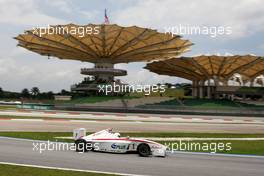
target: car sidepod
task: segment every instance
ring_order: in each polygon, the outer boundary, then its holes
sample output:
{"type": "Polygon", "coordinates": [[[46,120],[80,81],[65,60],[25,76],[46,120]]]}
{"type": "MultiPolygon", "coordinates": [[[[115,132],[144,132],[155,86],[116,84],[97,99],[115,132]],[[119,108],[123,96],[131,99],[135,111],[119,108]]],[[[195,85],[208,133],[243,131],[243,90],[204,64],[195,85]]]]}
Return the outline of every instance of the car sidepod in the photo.
{"type": "Polygon", "coordinates": [[[124,141],[116,141],[112,140],[114,141],[93,141],[98,144],[96,145],[98,146],[97,149],[94,150],[97,151],[108,152],[115,153],[126,153],[128,151],[129,145],[131,143],[124,141]]]}

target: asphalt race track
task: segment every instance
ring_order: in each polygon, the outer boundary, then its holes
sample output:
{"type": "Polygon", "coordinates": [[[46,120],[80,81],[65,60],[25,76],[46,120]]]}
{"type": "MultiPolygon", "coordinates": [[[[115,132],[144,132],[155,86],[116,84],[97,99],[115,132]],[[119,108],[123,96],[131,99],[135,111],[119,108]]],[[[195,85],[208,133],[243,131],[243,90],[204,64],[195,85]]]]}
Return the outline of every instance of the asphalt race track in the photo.
{"type": "Polygon", "coordinates": [[[236,176],[259,176],[264,175],[264,157],[251,157],[231,156],[227,156],[196,154],[182,154],[178,153],[170,154],[165,158],[155,157],[142,158],[135,154],[114,154],[93,152],[83,153],[78,153],[71,151],[47,151],[40,154],[39,152],[33,150],[33,141],[21,140],[6,138],[0,138],[0,162],[7,162],[23,164],[30,164],[44,166],[88,170],[134,174],[143,175],[182,176],[190,175],[201,176],[225,176],[229,175],[236,176]]]}
{"type": "Polygon", "coordinates": [[[0,131],[38,131],[63,132],[70,132],[77,128],[86,128],[87,131],[96,131],[108,128],[112,128],[116,131],[123,132],[197,132],[234,133],[263,133],[264,129],[264,124],[226,124],[218,123],[220,124],[202,123],[158,123],[146,122],[142,123],[134,122],[123,122],[113,121],[81,122],[83,121],[77,122],[54,120],[41,121],[35,120],[0,120],[0,131]]]}
{"type": "Polygon", "coordinates": [[[108,128],[113,128],[117,131],[122,132],[149,132],[147,131],[156,132],[199,132],[232,133],[263,133],[264,129],[264,118],[254,117],[237,117],[215,116],[180,115],[170,115],[148,114],[144,114],[100,113],[84,113],[68,111],[67,112],[47,111],[38,111],[20,110],[18,111],[0,111],[0,115],[8,117],[6,118],[0,118],[0,131],[48,131],[52,132],[69,131],[73,131],[73,129],[82,127],[87,129],[87,131],[96,131],[108,128]],[[29,119],[16,119],[15,116],[38,117],[39,119],[35,118],[29,119]]]}

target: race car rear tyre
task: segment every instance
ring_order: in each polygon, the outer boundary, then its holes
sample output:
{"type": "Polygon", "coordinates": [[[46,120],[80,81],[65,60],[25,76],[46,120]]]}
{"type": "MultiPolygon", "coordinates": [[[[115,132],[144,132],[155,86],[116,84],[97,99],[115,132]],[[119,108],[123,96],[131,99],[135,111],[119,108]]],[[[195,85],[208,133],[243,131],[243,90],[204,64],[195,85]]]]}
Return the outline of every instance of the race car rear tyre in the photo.
{"type": "Polygon", "coordinates": [[[84,140],[76,140],[75,143],[76,152],[87,152],[86,145],[86,141],[84,140]]]}
{"type": "Polygon", "coordinates": [[[148,145],[144,143],[140,144],[137,148],[138,154],[143,157],[149,157],[147,156],[151,155],[151,151],[149,145],[148,145]]]}

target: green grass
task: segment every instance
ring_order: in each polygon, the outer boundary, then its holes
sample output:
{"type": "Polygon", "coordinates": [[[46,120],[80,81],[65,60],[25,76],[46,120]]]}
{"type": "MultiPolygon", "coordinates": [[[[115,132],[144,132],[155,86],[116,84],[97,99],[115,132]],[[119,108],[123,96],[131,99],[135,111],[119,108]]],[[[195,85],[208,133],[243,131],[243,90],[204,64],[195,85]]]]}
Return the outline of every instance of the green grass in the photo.
{"type": "MultiPolygon", "coordinates": [[[[189,137],[210,138],[251,138],[264,137],[264,134],[238,134],[218,133],[187,133],[171,132],[155,133],[157,132],[149,133],[139,132],[137,133],[121,133],[122,136],[139,137],[168,137],[166,138],[173,137],[189,137]]],[[[0,136],[12,137],[39,140],[60,140],[54,137],[62,136],[68,137],[73,135],[73,133],[71,132],[0,132],[0,136]]],[[[87,132],[87,134],[91,134],[93,132],[87,132]]]]}
{"type": "Polygon", "coordinates": [[[63,103],[78,104],[93,103],[101,102],[106,101],[118,99],[131,99],[136,98],[138,97],[130,96],[126,96],[122,97],[116,96],[92,96],[88,97],[85,97],[74,99],[70,101],[66,101],[63,103]]]}
{"type": "MultiPolygon", "coordinates": [[[[222,109],[237,108],[263,108],[263,106],[260,106],[251,104],[247,104],[243,103],[235,102],[228,100],[218,100],[200,99],[186,99],[182,101],[183,103],[186,107],[199,108],[214,109],[218,108],[222,109]]],[[[175,99],[173,100],[171,100],[155,104],[153,105],[159,105],[169,107],[175,106],[178,107],[182,107],[182,105],[175,99]]]]}
{"type": "Polygon", "coordinates": [[[0,105],[0,110],[12,109],[16,109],[16,106],[14,105],[0,105]]]}
{"type": "MultiPolygon", "coordinates": [[[[190,133],[172,132],[163,132],[159,133],[153,132],[146,133],[142,132],[138,133],[122,133],[121,135],[125,136],[138,137],[175,137],[191,137],[208,138],[249,138],[264,137],[264,133],[262,134],[241,134],[223,133],[190,133]]],[[[0,134],[1,136],[1,131],[0,134]]]]}
{"type": "Polygon", "coordinates": [[[48,169],[31,167],[19,166],[8,165],[4,164],[0,164],[0,176],[110,176],[112,175],[105,174],[93,173],[85,172],[67,171],[60,170],[54,169],[48,169]]]}
{"type": "MultiPolygon", "coordinates": [[[[202,141],[198,141],[192,140],[194,141],[189,141],[189,144],[192,143],[199,143],[202,147],[202,143],[212,144],[215,143],[220,144],[218,143],[222,143],[226,146],[229,142],[232,148],[230,151],[226,150],[228,148],[224,147],[226,148],[223,150],[215,150],[214,146],[210,149],[209,147],[208,150],[197,150],[199,149],[193,150],[188,150],[188,152],[205,152],[209,153],[212,152],[230,154],[237,154],[256,155],[264,155],[264,141],[260,140],[250,141],[245,141],[241,140],[237,141],[231,141],[225,140],[223,141],[219,140],[209,141],[211,140],[202,141]]],[[[179,141],[163,141],[159,142],[162,143],[166,145],[170,144],[170,147],[168,148],[172,149],[172,147],[173,143],[177,143],[179,146],[179,141]]],[[[182,141],[183,143],[187,143],[188,141],[182,141]]],[[[176,149],[176,147],[173,148],[176,149]]]]}
{"type": "Polygon", "coordinates": [[[27,139],[39,140],[43,140],[48,141],[46,140],[55,141],[67,142],[71,142],[74,140],[61,139],[57,139],[54,137],[59,137],[57,136],[64,137],[68,137],[73,135],[73,133],[71,132],[0,132],[0,136],[11,137],[27,139]]]}
{"type": "MultiPolygon", "coordinates": [[[[162,96],[165,97],[175,97],[179,98],[180,97],[184,97],[184,89],[180,88],[166,88],[165,92],[162,93],[162,96]]],[[[130,96],[143,97],[144,97],[147,92],[146,93],[144,92],[132,92],[131,91],[130,96]]],[[[149,96],[152,97],[159,97],[160,95],[160,93],[158,92],[151,92],[149,96]]]]}
{"type": "Polygon", "coordinates": [[[254,93],[252,94],[256,93],[254,94],[259,93],[263,93],[264,92],[264,88],[262,87],[242,87],[238,89],[237,92],[242,93],[254,93]]]}
{"type": "MultiPolygon", "coordinates": [[[[149,132],[151,133],[121,133],[122,136],[127,137],[125,136],[136,137],[185,137],[189,137],[210,138],[251,138],[264,137],[264,134],[238,134],[218,133],[182,133],[176,132],[160,133],[152,132],[154,133],[149,132]]],[[[58,141],[62,139],[60,139],[54,138],[59,136],[62,137],[68,137],[73,135],[73,133],[71,132],[0,132],[0,136],[12,137],[39,140],[58,140],[58,141]]],[[[93,132],[87,132],[87,134],[91,134],[93,132]]]]}
{"type": "Polygon", "coordinates": [[[187,106],[192,106],[201,108],[202,107],[215,108],[219,108],[224,107],[222,108],[231,107],[240,107],[239,105],[232,101],[226,100],[209,100],[203,99],[201,100],[189,99],[185,101],[184,100],[184,104],[187,106]]]}
{"type": "MultiPolygon", "coordinates": [[[[229,141],[233,143],[232,144],[233,151],[228,152],[224,152],[227,153],[244,154],[249,154],[260,155],[264,155],[264,141],[229,141]]],[[[228,142],[227,140],[226,142],[228,142]]]]}

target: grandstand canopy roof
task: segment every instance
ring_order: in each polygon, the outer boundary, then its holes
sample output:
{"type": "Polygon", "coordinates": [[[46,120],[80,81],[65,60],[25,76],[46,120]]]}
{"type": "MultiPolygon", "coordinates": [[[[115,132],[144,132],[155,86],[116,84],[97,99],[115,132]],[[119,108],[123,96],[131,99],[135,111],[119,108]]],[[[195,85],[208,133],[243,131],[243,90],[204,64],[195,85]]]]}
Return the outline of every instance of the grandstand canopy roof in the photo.
{"type": "Polygon", "coordinates": [[[53,27],[47,30],[51,33],[41,34],[43,29],[39,28],[35,30],[30,30],[15,37],[20,43],[17,45],[42,55],[57,57],[61,59],[69,59],[95,63],[99,62],[118,63],[124,63],[142,61],[149,61],[167,59],[178,55],[188,50],[192,44],[189,40],[184,40],[179,36],[172,36],[168,34],[157,32],[156,30],[134,26],[126,27],[119,26],[115,24],[90,24],[82,26],[74,24],[51,26],[49,27],[53,27]],[[84,36],[76,32],[64,32],[67,31],[71,31],[74,29],[90,29],[95,30],[96,26],[100,33],[94,32],[91,34],[85,32],[84,36]],[[63,28],[63,32],[55,32],[51,34],[54,29],[58,29],[63,28]]]}
{"type": "Polygon", "coordinates": [[[246,55],[242,56],[238,55],[230,56],[224,56],[212,55],[210,56],[203,55],[195,57],[186,57],[174,58],[164,61],[159,61],[147,64],[145,68],[149,70],[158,74],[165,75],[181,77],[190,80],[206,80],[217,77],[221,80],[226,80],[233,76],[236,73],[242,75],[243,79],[248,80],[253,79],[262,74],[264,74],[264,57],[260,57],[252,55],[246,55]]]}

